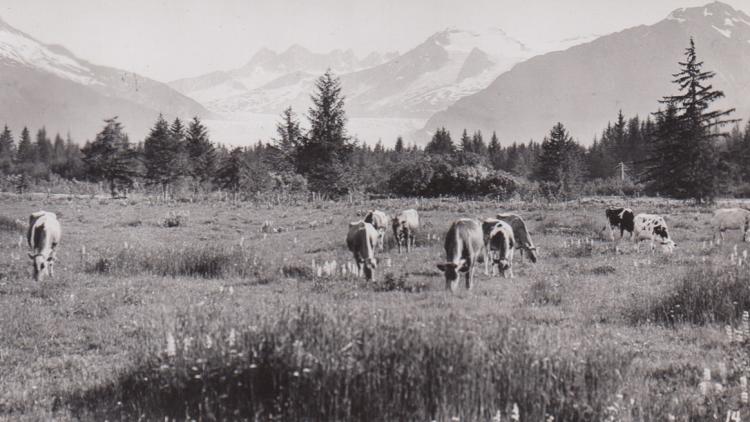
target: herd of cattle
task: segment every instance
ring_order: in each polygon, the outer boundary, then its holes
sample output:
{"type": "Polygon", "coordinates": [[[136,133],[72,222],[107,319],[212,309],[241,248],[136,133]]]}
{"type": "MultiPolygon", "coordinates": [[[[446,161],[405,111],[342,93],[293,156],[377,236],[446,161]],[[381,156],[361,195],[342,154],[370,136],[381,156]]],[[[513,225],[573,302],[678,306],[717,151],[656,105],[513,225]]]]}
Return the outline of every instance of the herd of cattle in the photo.
{"type": "MultiPolygon", "coordinates": [[[[514,250],[518,248],[523,258],[524,251],[534,264],[537,260],[537,252],[523,218],[517,214],[503,213],[480,221],[464,217],[453,222],[446,233],[444,245],[447,261],[436,265],[444,273],[447,288],[455,291],[461,272],[465,275],[466,287],[470,289],[473,282],[475,268],[481,254],[485,265],[485,274],[489,275],[489,268],[491,264],[493,276],[496,268],[503,277],[513,277],[512,264],[514,250]]],[[[418,211],[408,208],[390,219],[384,212],[375,210],[368,212],[363,220],[350,223],[346,241],[360,272],[370,281],[373,277],[373,270],[377,267],[376,250],[383,251],[386,233],[389,223],[400,254],[405,247],[407,254],[415,245],[415,236],[420,225],[418,211]]],[[[666,223],[662,216],[651,214],[634,214],[631,209],[610,207],[605,210],[611,239],[614,240],[614,230],[619,229],[621,239],[627,231],[638,246],[643,239],[650,241],[652,253],[658,241],[667,252],[672,252],[676,244],[670,239],[666,223]]],[[[28,243],[33,252],[28,254],[32,261],[34,278],[39,281],[46,275],[52,276],[57,247],[61,238],[61,226],[54,213],[43,211],[31,213],[27,235],[28,243]]],[[[725,231],[739,229],[743,234],[743,241],[750,242],[750,211],[742,208],[724,208],[715,211],[712,218],[714,233],[723,240],[725,231]]]]}
{"type": "MultiPolygon", "coordinates": [[[[513,277],[512,265],[514,249],[519,249],[522,256],[525,251],[534,264],[537,260],[536,250],[522,216],[510,213],[504,213],[480,221],[464,217],[453,222],[446,233],[444,246],[447,261],[436,265],[444,274],[447,289],[456,290],[461,272],[465,275],[465,288],[470,289],[473,283],[475,268],[481,254],[485,266],[485,274],[489,275],[490,264],[494,276],[496,268],[503,277],[513,277]]],[[[389,220],[400,252],[404,243],[408,252],[414,245],[414,236],[419,227],[419,218],[416,210],[410,209],[402,212],[391,219],[382,211],[369,211],[363,221],[350,223],[347,238],[347,246],[353,254],[358,268],[368,280],[372,279],[374,269],[377,265],[374,252],[378,247],[382,250],[389,220]]],[[[618,208],[610,207],[605,210],[611,239],[614,240],[614,230],[619,229],[621,239],[626,231],[638,247],[643,240],[648,240],[653,253],[657,242],[662,245],[666,252],[672,252],[676,245],[670,238],[666,222],[662,216],[644,213],[635,215],[631,208],[618,208]]],[[[743,231],[743,241],[750,241],[750,211],[740,208],[716,209],[712,219],[715,232],[723,241],[725,230],[738,229],[743,231]]],[[[606,224],[602,231],[607,229],[606,224]]]]}

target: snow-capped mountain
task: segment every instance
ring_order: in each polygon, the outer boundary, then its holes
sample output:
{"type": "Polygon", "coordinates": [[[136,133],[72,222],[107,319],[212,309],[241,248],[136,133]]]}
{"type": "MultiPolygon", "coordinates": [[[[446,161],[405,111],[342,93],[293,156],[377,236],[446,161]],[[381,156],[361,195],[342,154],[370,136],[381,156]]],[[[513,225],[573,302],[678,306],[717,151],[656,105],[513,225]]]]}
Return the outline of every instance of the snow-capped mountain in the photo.
{"type": "MultiPolygon", "coordinates": [[[[349,60],[328,61],[329,66],[297,66],[297,72],[285,73],[281,71],[273,73],[267,72],[270,66],[244,66],[256,72],[262,69],[266,78],[254,78],[255,86],[245,92],[233,82],[242,81],[238,71],[233,71],[231,81],[235,95],[226,95],[231,89],[210,87],[211,92],[186,89],[181,80],[171,85],[201,101],[210,109],[223,112],[277,113],[289,105],[298,110],[305,110],[309,104],[309,98],[315,79],[328,67],[341,76],[349,114],[353,116],[380,117],[426,117],[451,104],[463,96],[476,92],[485,87],[501,73],[534,53],[520,42],[506,35],[502,30],[494,28],[483,32],[448,29],[435,34],[413,49],[403,54],[383,61],[388,56],[369,57],[358,63],[372,65],[361,70],[348,72],[346,64],[353,63],[349,60]]],[[[281,68],[287,72],[294,68],[288,65],[281,68]]],[[[249,88],[251,84],[243,82],[244,88],[249,88]]],[[[279,61],[286,64],[289,60],[279,61]]]]}
{"type": "Polygon", "coordinates": [[[49,133],[69,133],[77,140],[90,139],[103,127],[103,119],[119,116],[127,131],[134,140],[142,138],[161,111],[168,117],[178,116],[186,118],[194,116],[210,117],[211,113],[195,101],[181,94],[164,84],[127,71],[94,65],[75,56],[63,47],[54,45],[46,45],[0,20],[0,116],[0,124],[6,124],[18,132],[24,126],[34,129],[44,125],[49,133]]]}
{"type": "Polygon", "coordinates": [[[263,106],[254,105],[237,110],[222,106],[222,101],[229,98],[246,94],[259,89],[268,89],[267,84],[273,89],[286,81],[290,85],[297,84],[296,80],[304,76],[310,79],[323,73],[329,68],[338,74],[346,73],[379,64],[397,55],[397,53],[384,53],[373,52],[361,60],[357,58],[352,50],[336,50],[323,54],[312,52],[299,45],[293,45],[283,52],[278,54],[268,49],[261,49],[242,67],[231,70],[214,72],[196,77],[177,80],[170,83],[173,88],[203,103],[224,111],[256,111],[263,106]]]}
{"type": "Polygon", "coordinates": [[[444,126],[456,134],[464,129],[489,131],[496,130],[501,139],[507,142],[533,139],[541,140],[556,122],[561,122],[583,143],[589,143],[622,108],[624,114],[644,117],[657,110],[660,97],[676,93],[676,86],[671,82],[691,37],[695,40],[698,57],[705,62],[704,69],[717,72],[712,82],[713,86],[724,91],[726,98],[715,105],[722,108],[737,107],[736,118],[748,118],[750,112],[750,16],[720,1],[705,6],[676,10],[660,22],[649,26],[642,25],[598,38],[565,50],[537,56],[518,64],[498,77],[485,89],[465,97],[430,118],[423,133],[427,135],[437,127],[444,126]]]}

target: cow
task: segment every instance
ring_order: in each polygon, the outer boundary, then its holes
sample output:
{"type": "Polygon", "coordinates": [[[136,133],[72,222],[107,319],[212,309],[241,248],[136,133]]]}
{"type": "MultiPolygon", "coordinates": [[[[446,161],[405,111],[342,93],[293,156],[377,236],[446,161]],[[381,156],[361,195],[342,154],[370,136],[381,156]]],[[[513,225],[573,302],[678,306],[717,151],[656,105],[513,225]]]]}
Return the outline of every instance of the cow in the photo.
{"type": "Polygon", "coordinates": [[[444,246],[446,254],[446,262],[437,264],[437,268],[441,270],[444,274],[446,282],[446,288],[454,292],[458,285],[459,273],[465,273],[465,284],[467,289],[471,289],[477,260],[484,248],[482,228],[478,221],[471,219],[460,219],[452,223],[446,235],[444,246]]]}
{"type": "Polygon", "coordinates": [[[537,249],[533,243],[524,220],[519,215],[510,213],[501,213],[496,216],[497,219],[505,222],[512,227],[515,240],[515,246],[520,252],[522,259],[524,254],[524,251],[526,251],[532,263],[537,263],[537,249]]]}
{"type": "Polygon", "coordinates": [[[378,234],[378,243],[380,247],[381,253],[384,249],[384,241],[388,223],[389,218],[384,212],[376,210],[370,210],[366,215],[364,221],[371,224],[377,230],[378,234]]]}
{"type": "Polygon", "coordinates": [[[485,244],[485,263],[488,263],[487,254],[492,260],[493,276],[496,264],[499,271],[503,278],[513,278],[512,263],[515,241],[513,228],[509,224],[504,221],[498,221],[491,230],[488,236],[488,240],[485,244]],[[493,252],[497,253],[496,257],[493,252]]]}
{"type": "Polygon", "coordinates": [[[648,214],[637,214],[634,219],[634,233],[633,238],[639,250],[641,240],[649,240],[651,245],[652,254],[655,247],[655,241],[658,240],[668,252],[672,252],[676,245],[669,237],[667,226],[663,217],[658,215],[648,214]]]}
{"type": "Polygon", "coordinates": [[[346,240],[348,248],[353,254],[359,273],[364,273],[366,280],[373,280],[373,269],[377,267],[377,262],[375,258],[375,251],[378,240],[378,232],[371,224],[363,221],[359,221],[350,223],[346,240]]]}
{"type": "Polygon", "coordinates": [[[712,220],[712,225],[715,231],[714,238],[717,234],[724,241],[724,232],[729,229],[738,229],[743,231],[743,241],[746,242],[750,241],[750,211],[742,208],[725,208],[723,209],[718,209],[714,212],[712,220]]]}
{"type": "Polygon", "coordinates": [[[419,227],[419,217],[417,211],[413,209],[408,209],[403,211],[392,219],[392,227],[395,239],[398,246],[398,252],[401,253],[402,243],[405,244],[407,253],[410,252],[411,247],[413,247],[415,242],[415,237],[416,231],[419,227]]]}
{"type": "Polygon", "coordinates": [[[33,252],[28,254],[33,264],[33,269],[34,279],[38,282],[42,280],[45,275],[54,276],[54,272],[53,267],[56,260],[56,248],[60,241],[61,237],[61,228],[56,216],[53,212],[39,211],[31,214],[29,220],[29,225],[27,233],[27,241],[29,246],[33,252]]]}
{"type": "MultiPolygon", "coordinates": [[[[610,236],[611,240],[614,240],[614,229],[620,229],[621,239],[626,231],[630,233],[630,238],[633,238],[634,224],[634,212],[629,208],[620,208],[608,207],[605,211],[605,215],[608,221],[610,236]]],[[[605,230],[607,227],[606,225],[600,232],[605,230]]]]}

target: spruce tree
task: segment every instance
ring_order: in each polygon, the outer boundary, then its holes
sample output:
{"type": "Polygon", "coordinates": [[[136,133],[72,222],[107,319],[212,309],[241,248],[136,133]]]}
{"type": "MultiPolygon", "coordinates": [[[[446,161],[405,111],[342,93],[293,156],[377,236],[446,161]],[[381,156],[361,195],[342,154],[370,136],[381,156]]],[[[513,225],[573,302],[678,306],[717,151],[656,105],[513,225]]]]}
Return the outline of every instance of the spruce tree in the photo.
{"type": "Polygon", "coordinates": [[[558,122],[551,130],[549,136],[545,138],[541,146],[541,154],[537,163],[536,176],[539,180],[550,183],[552,185],[556,185],[558,193],[570,193],[575,186],[580,181],[581,171],[580,152],[579,147],[575,141],[569,135],[563,124],[558,122]]]}
{"type": "Polygon", "coordinates": [[[463,152],[468,153],[473,152],[473,146],[472,141],[468,134],[466,129],[464,129],[462,133],[462,135],[460,139],[460,151],[463,152]]]}
{"type": "Polygon", "coordinates": [[[51,162],[53,154],[53,149],[52,144],[47,135],[46,130],[43,126],[42,128],[38,130],[36,138],[36,142],[37,160],[46,166],[49,166],[51,162]]]}
{"type": "Polygon", "coordinates": [[[484,141],[481,131],[476,131],[472,137],[472,152],[481,155],[487,155],[487,146],[484,141]]]}
{"type": "Polygon", "coordinates": [[[0,136],[0,170],[6,173],[9,173],[16,158],[16,148],[14,139],[12,133],[6,124],[0,136]]]}
{"type": "Polygon", "coordinates": [[[399,154],[403,153],[404,151],[404,142],[402,137],[400,136],[398,136],[394,147],[394,151],[399,154]]]}
{"type": "Polygon", "coordinates": [[[184,136],[181,123],[177,119],[171,128],[163,116],[159,115],[157,121],[144,141],[144,161],[146,172],[145,176],[149,184],[161,186],[162,194],[165,198],[169,196],[169,189],[185,171],[186,162],[182,156],[183,150],[180,136],[184,136]]]}
{"type": "Polygon", "coordinates": [[[25,126],[22,131],[20,140],[18,145],[18,149],[17,158],[18,162],[24,164],[31,164],[36,161],[36,150],[32,142],[28,129],[25,126]]]}
{"type": "Polygon", "coordinates": [[[291,106],[282,112],[282,120],[276,125],[277,138],[273,139],[272,147],[268,154],[268,158],[273,169],[282,172],[289,173],[293,172],[297,167],[297,151],[303,140],[303,136],[300,124],[291,106]]]}
{"type": "Polygon", "coordinates": [[[190,174],[193,178],[201,183],[205,183],[213,179],[216,171],[216,151],[215,147],[209,138],[207,129],[196,115],[190,122],[185,136],[186,151],[190,166],[190,174]]]}
{"type": "Polygon", "coordinates": [[[119,192],[124,188],[132,186],[133,180],[137,175],[136,153],[132,148],[127,136],[123,131],[122,125],[117,121],[117,117],[105,120],[106,125],[91,143],[86,145],[82,151],[84,161],[87,168],[87,173],[95,181],[103,180],[109,184],[110,191],[113,197],[117,197],[119,192]]]}
{"type": "Polygon", "coordinates": [[[493,131],[490,142],[487,148],[488,155],[494,169],[501,169],[503,165],[503,152],[498,138],[495,131],[493,131]]]}
{"type": "Polygon", "coordinates": [[[351,179],[347,177],[349,163],[353,150],[353,146],[345,128],[347,120],[344,107],[344,100],[340,80],[329,70],[316,81],[314,94],[310,97],[313,103],[308,112],[308,118],[310,125],[308,136],[303,139],[296,155],[301,158],[296,162],[298,172],[307,178],[310,188],[315,191],[333,194],[344,194],[352,187],[351,179]]]}
{"type": "Polygon", "coordinates": [[[437,130],[430,141],[425,147],[425,152],[429,154],[453,154],[455,151],[455,147],[452,141],[450,132],[443,127],[437,130]]]}
{"type": "Polygon", "coordinates": [[[678,86],[679,94],[665,97],[659,101],[667,106],[664,111],[657,112],[657,122],[659,126],[649,154],[645,176],[650,190],[656,190],[676,198],[693,199],[698,202],[712,201],[719,190],[723,176],[720,170],[719,156],[716,146],[716,139],[727,135],[719,130],[723,125],[738,121],[725,118],[735,110],[709,110],[711,103],[725,96],[722,91],[714,89],[709,81],[715,76],[714,72],[702,70],[703,62],[698,60],[694,42],[691,37],[689,45],[685,52],[685,62],[678,62],[682,70],[675,74],[673,82],[678,86]]]}

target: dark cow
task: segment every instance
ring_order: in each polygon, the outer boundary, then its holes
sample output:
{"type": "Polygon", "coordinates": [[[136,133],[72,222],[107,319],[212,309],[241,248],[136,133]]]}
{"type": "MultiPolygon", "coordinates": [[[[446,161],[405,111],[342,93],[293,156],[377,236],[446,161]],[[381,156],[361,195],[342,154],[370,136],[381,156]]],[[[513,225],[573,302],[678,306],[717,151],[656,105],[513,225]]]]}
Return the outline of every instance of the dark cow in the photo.
{"type": "MultiPolygon", "coordinates": [[[[616,208],[610,207],[605,210],[605,214],[608,220],[611,240],[614,240],[614,229],[619,229],[622,238],[626,230],[632,239],[634,228],[634,212],[629,208],[616,208]]],[[[606,229],[606,225],[602,230],[602,231],[606,229]]]]}

